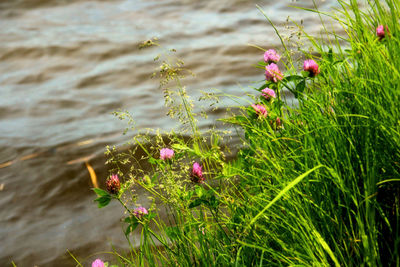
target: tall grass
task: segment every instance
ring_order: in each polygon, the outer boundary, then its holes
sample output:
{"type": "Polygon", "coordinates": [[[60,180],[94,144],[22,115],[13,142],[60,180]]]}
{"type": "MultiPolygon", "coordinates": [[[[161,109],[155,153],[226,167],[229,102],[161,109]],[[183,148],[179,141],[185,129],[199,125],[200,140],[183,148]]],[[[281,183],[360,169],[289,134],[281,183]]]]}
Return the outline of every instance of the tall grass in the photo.
{"type": "Polygon", "coordinates": [[[303,51],[305,57],[314,59],[319,64],[321,72],[315,78],[300,72],[290,57],[292,51],[284,50],[282,59],[288,67],[281,82],[263,82],[253,95],[268,108],[268,117],[259,116],[252,107],[243,106],[240,112],[223,121],[236,126],[242,137],[243,146],[233,161],[227,161],[221,148],[221,136],[214,132],[202,136],[196,126],[193,111],[176,72],[170,72],[169,81],[175,81],[177,95],[182,99],[183,112],[195,137],[186,141],[178,135],[171,134],[169,140],[158,138],[153,150],[145,148],[142,141],[136,139],[138,147],[142,147],[153,170],[144,176],[127,171],[119,174],[131,178],[118,196],[108,196],[118,199],[133,187],[142,186],[153,196],[154,201],[148,215],[137,219],[126,203],[129,214],[125,220],[128,230],[126,234],[129,241],[131,231],[141,231],[140,244],[136,244],[127,255],[117,257],[121,263],[136,266],[385,266],[400,266],[400,175],[400,103],[400,81],[399,2],[395,0],[368,0],[361,9],[355,0],[339,2],[342,8],[335,13],[325,14],[316,10],[307,10],[337,21],[343,26],[347,36],[339,36],[325,28],[325,38],[308,37],[314,52],[303,51]],[[194,183],[190,179],[191,164],[196,160],[204,166],[205,183],[194,183]],[[157,159],[158,148],[171,147],[176,152],[172,160],[157,159]],[[267,86],[277,91],[277,100],[267,102],[258,92],[267,86]],[[282,92],[285,88],[293,92],[298,100],[298,105],[290,106],[284,101],[282,92]],[[385,38],[379,39],[374,32],[378,25],[387,26],[385,38]],[[159,217],[159,210],[167,210],[167,219],[159,217]],[[275,121],[278,116],[282,123],[275,121]]]}

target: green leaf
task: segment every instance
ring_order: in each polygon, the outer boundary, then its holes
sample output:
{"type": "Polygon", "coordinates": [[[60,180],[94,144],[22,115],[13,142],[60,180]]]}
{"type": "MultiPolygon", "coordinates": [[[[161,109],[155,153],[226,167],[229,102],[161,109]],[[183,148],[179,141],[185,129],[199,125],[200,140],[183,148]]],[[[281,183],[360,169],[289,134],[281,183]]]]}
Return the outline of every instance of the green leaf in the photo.
{"type": "Polygon", "coordinates": [[[305,78],[309,77],[310,73],[307,71],[301,71],[302,76],[305,78]]]}
{"type": "Polygon", "coordinates": [[[327,54],[329,61],[333,61],[333,50],[334,49],[330,48],[328,54],[327,54]]]}
{"type": "Polygon", "coordinates": [[[129,224],[125,232],[125,235],[130,235],[128,234],[135,230],[139,223],[137,218],[135,216],[131,216],[126,218],[125,217],[124,222],[125,222],[129,224]]]}
{"type": "Polygon", "coordinates": [[[301,93],[304,92],[305,87],[306,83],[306,82],[307,81],[303,80],[297,84],[296,87],[296,91],[301,92],[301,93]]]}
{"type": "Polygon", "coordinates": [[[217,199],[215,195],[214,195],[210,196],[210,197],[207,204],[208,204],[208,206],[213,208],[217,208],[219,204],[219,200],[217,199]]]}
{"type": "Polygon", "coordinates": [[[150,212],[147,216],[148,220],[151,220],[157,216],[156,213],[150,212]]]}
{"type": "Polygon", "coordinates": [[[127,236],[136,229],[139,224],[139,222],[135,221],[137,222],[133,223],[129,224],[129,225],[126,230],[125,233],[126,237],[127,236]]]}
{"type": "Polygon", "coordinates": [[[290,76],[286,76],[284,79],[285,82],[297,81],[298,80],[304,79],[304,77],[297,75],[292,75],[290,76]]]}
{"type": "Polygon", "coordinates": [[[158,175],[156,172],[151,178],[151,182],[154,183],[156,183],[158,176],[158,175]]]}
{"type": "Polygon", "coordinates": [[[158,160],[152,157],[151,156],[148,160],[149,163],[151,164],[155,164],[159,161],[158,160]]]}
{"type": "Polygon", "coordinates": [[[101,196],[94,200],[94,201],[98,202],[98,208],[102,208],[108,205],[110,202],[112,198],[110,195],[103,195],[105,196],[101,196]]]}
{"type": "Polygon", "coordinates": [[[102,189],[98,188],[92,188],[93,191],[99,196],[106,196],[110,194],[106,191],[102,189]]]}
{"type": "Polygon", "coordinates": [[[297,98],[298,98],[301,92],[302,93],[303,93],[305,88],[306,83],[305,79],[301,81],[296,85],[296,90],[293,92],[296,99],[297,98]]]}
{"type": "Polygon", "coordinates": [[[184,199],[189,200],[191,199],[194,193],[193,191],[188,191],[184,197],[184,199]]]}
{"type": "Polygon", "coordinates": [[[129,223],[131,223],[131,219],[132,221],[131,217],[126,217],[124,220],[124,222],[129,223]]]}
{"type": "Polygon", "coordinates": [[[204,191],[203,187],[197,186],[196,184],[195,189],[196,190],[194,190],[197,196],[200,198],[203,196],[204,192],[204,191]]]}
{"type": "Polygon", "coordinates": [[[264,68],[267,64],[266,65],[265,61],[258,61],[258,65],[264,66],[264,68]]]}
{"type": "Polygon", "coordinates": [[[201,204],[206,202],[206,200],[198,198],[196,199],[189,204],[189,208],[193,208],[198,206],[201,205],[201,204]]]}

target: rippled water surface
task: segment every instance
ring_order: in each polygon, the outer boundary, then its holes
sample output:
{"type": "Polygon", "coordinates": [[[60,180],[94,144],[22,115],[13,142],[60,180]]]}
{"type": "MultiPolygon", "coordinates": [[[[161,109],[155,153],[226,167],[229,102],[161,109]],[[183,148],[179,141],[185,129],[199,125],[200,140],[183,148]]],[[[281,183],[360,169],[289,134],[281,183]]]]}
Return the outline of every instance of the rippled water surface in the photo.
{"type": "MultiPolygon", "coordinates": [[[[115,202],[103,210],[98,210],[93,200],[92,184],[85,164],[87,160],[94,169],[102,185],[108,173],[103,154],[105,146],[122,144],[126,139],[122,134],[125,124],[114,117],[111,112],[120,109],[128,110],[134,115],[137,128],[153,127],[168,129],[172,127],[171,121],[166,119],[162,96],[156,80],[148,79],[156,66],[152,58],[159,52],[154,48],[139,51],[138,44],[155,36],[166,48],[175,48],[196,76],[188,81],[188,92],[197,96],[199,90],[218,88],[232,94],[243,94],[244,88],[252,82],[263,78],[263,72],[251,66],[263,57],[261,52],[247,44],[251,43],[267,48],[279,48],[279,40],[256,6],[260,5],[280,29],[285,30],[283,26],[288,16],[298,21],[303,19],[306,32],[317,35],[321,27],[318,18],[309,13],[288,7],[292,5],[312,7],[312,1],[268,0],[116,0],[112,1],[22,0],[0,0],[0,233],[0,266],[9,266],[12,259],[18,266],[73,266],[74,262],[67,252],[67,248],[86,265],[93,259],[92,253],[110,250],[110,242],[118,248],[127,247],[119,221],[122,210],[115,202]]],[[[316,1],[320,9],[329,10],[336,6],[335,1],[316,1]]],[[[206,129],[215,117],[200,123],[206,129]]]]}

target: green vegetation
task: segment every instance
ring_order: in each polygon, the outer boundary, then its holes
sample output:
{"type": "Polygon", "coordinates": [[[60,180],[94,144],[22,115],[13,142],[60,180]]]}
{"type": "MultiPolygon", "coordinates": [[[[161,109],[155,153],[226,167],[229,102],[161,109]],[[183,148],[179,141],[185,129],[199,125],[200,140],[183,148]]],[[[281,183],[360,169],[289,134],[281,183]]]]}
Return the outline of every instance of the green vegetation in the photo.
{"type": "MultiPolygon", "coordinates": [[[[400,266],[400,98],[400,9],[398,0],[368,0],[362,9],[355,0],[349,2],[338,0],[342,8],[335,14],[324,14],[315,10],[322,17],[333,19],[343,26],[347,36],[340,36],[325,28],[323,39],[319,39],[306,35],[314,51],[301,51],[305,57],[314,59],[304,64],[303,72],[296,64],[286,44],[282,43],[282,57],[277,65],[287,67],[282,76],[274,64],[276,58],[266,58],[266,62],[259,62],[260,72],[266,70],[266,79],[254,91],[253,106],[241,99],[239,110],[222,121],[237,128],[243,145],[233,160],[226,160],[227,149],[222,147],[224,132],[213,130],[202,134],[197,127],[193,106],[181,83],[184,73],[183,62],[160,58],[162,65],[160,74],[170,115],[178,117],[191,135],[189,141],[176,133],[136,136],[133,141],[135,148],[127,153],[118,153],[112,149],[108,150],[112,172],[124,178],[121,185],[115,179],[106,183],[110,193],[96,188],[99,207],[105,206],[113,199],[118,199],[128,212],[124,220],[127,240],[131,245],[130,253],[116,254],[115,265],[143,266],[400,266]],[[135,208],[135,190],[145,188],[152,200],[152,206],[135,208]],[[298,101],[296,105],[288,105],[281,90],[290,90],[298,101]],[[140,232],[140,244],[133,243],[132,233],[140,232]],[[139,149],[144,155],[140,161],[135,162],[139,149]],[[148,164],[150,172],[146,173],[139,167],[148,164]],[[168,215],[160,219],[160,213],[168,215]],[[160,153],[161,148],[170,148],[160,153]]],[[[216,94],[206,94],[205,98],[214,98],[216,94]]]]}

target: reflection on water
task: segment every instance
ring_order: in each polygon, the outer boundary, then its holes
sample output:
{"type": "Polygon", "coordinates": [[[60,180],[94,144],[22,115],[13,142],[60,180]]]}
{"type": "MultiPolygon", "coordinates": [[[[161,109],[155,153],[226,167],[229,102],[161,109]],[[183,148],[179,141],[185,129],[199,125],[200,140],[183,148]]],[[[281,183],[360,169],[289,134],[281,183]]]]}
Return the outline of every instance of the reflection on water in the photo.
{"type": "MultiPolygon", "coordinates": [[[[119,222],[122,209],[116,204],[99,211],[93,201],[92,182],[89,171],[92,167],[101,187],[107,174],[103,153],[105,145],[122,143],[126,137],[120,135],[125,125],[111,115],[113,110],[126,109],[134,114],[138,128],[151,127],[172,128],[171,121],[166,119],[162,96],[156,80],[148,79],[156,66],[152,59],[158,53],[156,49],[138,50],[138,43],[156,36],[165,47],[177,49],[177,53],[197,75],[188,81],[188,91],[196,96],[199,89],[218,88],[232,94],[243,94],[245,89],[237,83],[245,86],[263,78],[263,72],[251,66],[263,57],[258,50],[246,44],[251,43],[267,48],[274,47],[279,49],[279,40],[255,6],[260,5],[278,26],[282,26],[288,16],[303,20],[307,32],[316,33],[320,28],[317,17],[286,6],[294,4],[312,8],[312,1],[232,0],[197,1],[193,0],[118,0],[114,1],[20,0],[0,0],[0,147],[0,266],[9,266],[11,258],[20,266],[72,266],[74,261],[66,254],[67,248],[84,262],[90,262],[92,253],[110,249],[110,241],[117,247],[126,246],[119,222]]],[[[334,5],[333,0],[316,2],[325,11],[334,5]]],[[[200,122],[202,129],[207,128],[215,117],[211,116],[209,120],[200,122]]]]}

